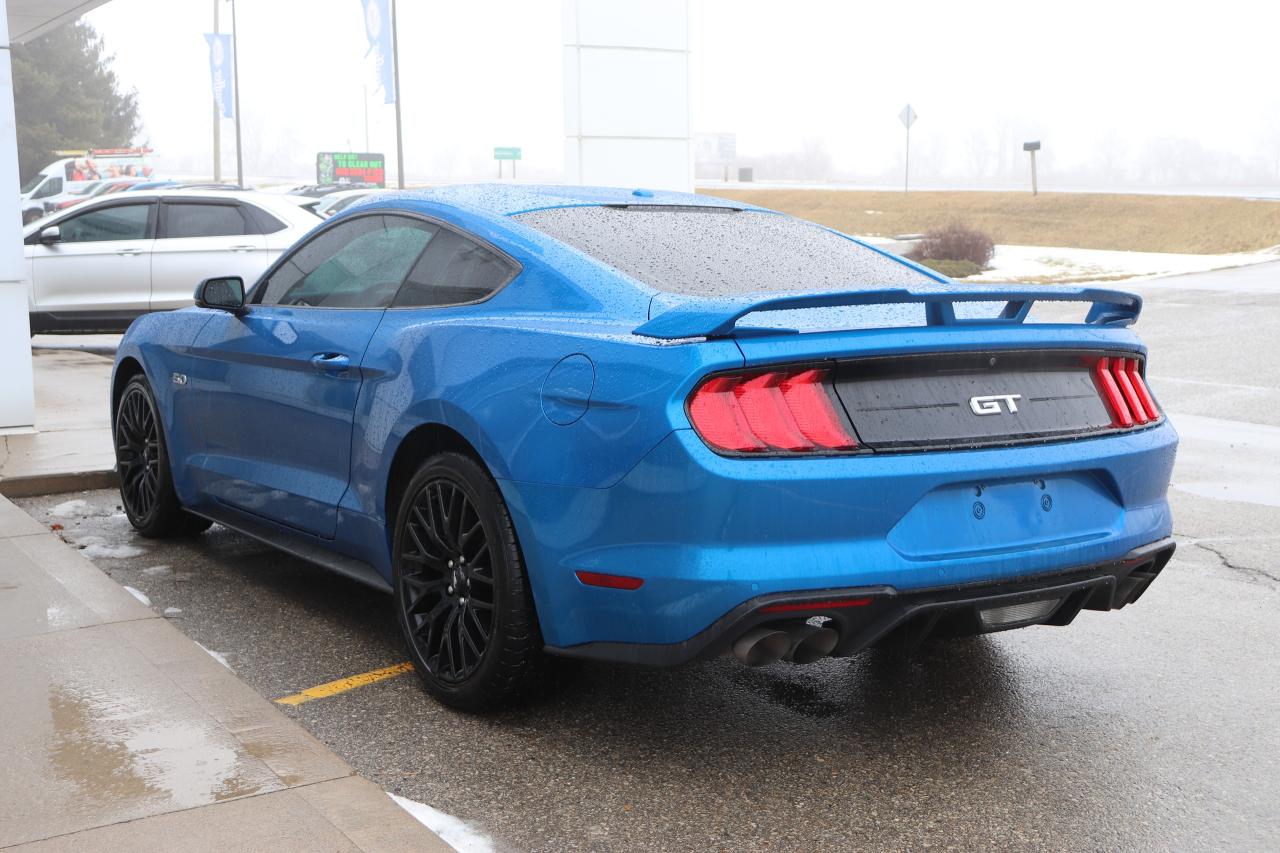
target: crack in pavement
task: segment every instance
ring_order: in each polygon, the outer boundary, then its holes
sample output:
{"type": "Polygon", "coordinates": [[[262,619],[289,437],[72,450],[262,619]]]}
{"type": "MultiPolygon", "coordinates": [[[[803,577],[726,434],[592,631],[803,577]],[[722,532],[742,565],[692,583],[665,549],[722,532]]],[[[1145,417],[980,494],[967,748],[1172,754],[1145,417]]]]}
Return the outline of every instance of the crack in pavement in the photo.
{"type": "Polygon", "coordinates": [[[1238,565],[1233,562],[1219,549],[1207,544],[1203,540],[1192,543],[1196,547],[1215,555],[1224,567],[1249,575],[1258,576],[1280,586],[1280,577],[1269,573],[1262,569],[1242,565],[1238,565]]]}

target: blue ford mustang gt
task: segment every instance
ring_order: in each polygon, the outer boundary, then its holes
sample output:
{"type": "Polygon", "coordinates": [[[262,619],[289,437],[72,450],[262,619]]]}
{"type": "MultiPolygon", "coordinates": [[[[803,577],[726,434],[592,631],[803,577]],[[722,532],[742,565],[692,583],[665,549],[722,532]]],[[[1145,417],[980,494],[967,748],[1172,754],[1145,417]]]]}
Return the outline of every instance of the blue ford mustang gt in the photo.
{"type": "Polygon", "coordinates": [[[550,654],[666,666],[728,652],[750,665],[852,654],[873,644],[909,646],[923,638],[1070,623],[1081,609],[1112,610],[1136,601],[1173,554],[1167,490],[1178,439],[1145,383],[1146,350],[1130,329],[1142,305],[1136,295],[1095,288],[964,286],[826,228],[748,205],[689,194],[574,187],[461,186],[368,199],[314,229],[247,290],[239,278],[209,278],[198,286],[196,307],[139,318],[119,346],[111,394],[123,507],[142,536],[196,534],[214,521],[391,593],[412,658],[430,693],[459,708],[486,708],[513,698],[537,679],[550,654]]]}

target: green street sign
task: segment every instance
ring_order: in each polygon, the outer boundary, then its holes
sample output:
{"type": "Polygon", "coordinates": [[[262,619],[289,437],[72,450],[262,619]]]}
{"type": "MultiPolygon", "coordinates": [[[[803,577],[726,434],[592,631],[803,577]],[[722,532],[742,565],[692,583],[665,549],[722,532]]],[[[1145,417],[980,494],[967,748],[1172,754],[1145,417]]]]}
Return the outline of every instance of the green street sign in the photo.
{"type": "Polygon", "coordinates": [[[518,147],[494,147],[494,160],[506,160],[517,161],[521,159],[522,149],[518,147]]]}

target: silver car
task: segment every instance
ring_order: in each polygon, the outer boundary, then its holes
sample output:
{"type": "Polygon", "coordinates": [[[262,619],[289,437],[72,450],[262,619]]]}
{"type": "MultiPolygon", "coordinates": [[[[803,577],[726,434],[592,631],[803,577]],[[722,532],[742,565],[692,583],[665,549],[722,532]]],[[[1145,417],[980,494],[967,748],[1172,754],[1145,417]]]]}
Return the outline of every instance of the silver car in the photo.
{"type": "Polygon", "coordinates": [[[137,316],[150,312],[191,306],[194,288],[204,278],[214,275],[236,275],[251,283],[287,248],[320,221],[317,216],[284,197],[253,191],[171,190],[132,191],[92,199],[26,226],[24,236],[31,333],[122,332],[137,316]]]}

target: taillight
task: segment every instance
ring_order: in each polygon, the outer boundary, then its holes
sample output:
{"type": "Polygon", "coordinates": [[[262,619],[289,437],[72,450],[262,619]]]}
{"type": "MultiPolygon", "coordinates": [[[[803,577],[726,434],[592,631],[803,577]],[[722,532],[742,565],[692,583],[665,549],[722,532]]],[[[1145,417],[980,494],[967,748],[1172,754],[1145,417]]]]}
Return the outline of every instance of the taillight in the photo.
{"type": "Polygon", "coordinates": [[[1112,426],[1119,428],[1139,426],[1159,420],[1160,414],[1139,370],[1139,361],[1135,358],[1102,357],[1096,363],[1093,370],[1094,380],[1112,418],[1112,426]]]}
{"type": "Polygon", "coordinates": [[[782,370],[746,375],[715,376],[705,381],[694,390],[688,402],[689,418],[700,436],[716,450],[745,453],[790,452],[801,453],[857,449],[857,442],[839,414],[827,385],[827,370],[807,368],[796,370],[782,370]]]}
{"type": "Polygon", "coordinates": [[[1149,421],[1156,421],[1161,415],[1139,369],[1138,359],[1128,359],[1125,370],[1130,381],[1149,421]]]}

